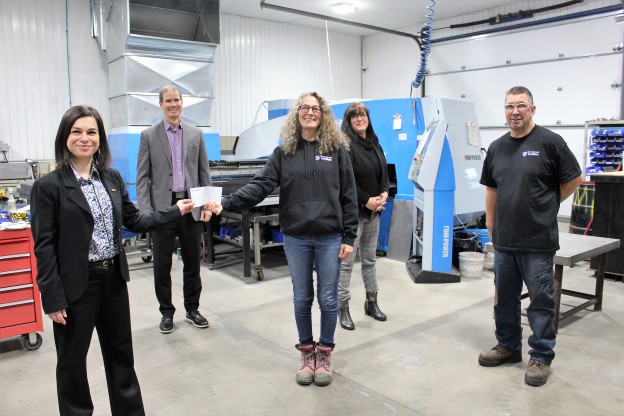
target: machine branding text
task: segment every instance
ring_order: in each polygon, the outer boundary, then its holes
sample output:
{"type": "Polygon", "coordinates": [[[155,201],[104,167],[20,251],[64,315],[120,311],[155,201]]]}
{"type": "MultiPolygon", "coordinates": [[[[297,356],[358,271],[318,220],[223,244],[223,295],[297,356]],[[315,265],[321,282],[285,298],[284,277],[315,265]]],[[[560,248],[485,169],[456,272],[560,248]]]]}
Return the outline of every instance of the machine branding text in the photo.
{"type": "Polygon", "coordinates": [[[449,250],[450,230],[450,226],[447,225],[443,227],[443,238],[442,257],[446,259],[449,255],[449,250]]]}
{"type": "Polygon", "coordinates": [[[481,155],[466,155],[464,156],[466,161],[475,160],[481,160],[481,155]]]}

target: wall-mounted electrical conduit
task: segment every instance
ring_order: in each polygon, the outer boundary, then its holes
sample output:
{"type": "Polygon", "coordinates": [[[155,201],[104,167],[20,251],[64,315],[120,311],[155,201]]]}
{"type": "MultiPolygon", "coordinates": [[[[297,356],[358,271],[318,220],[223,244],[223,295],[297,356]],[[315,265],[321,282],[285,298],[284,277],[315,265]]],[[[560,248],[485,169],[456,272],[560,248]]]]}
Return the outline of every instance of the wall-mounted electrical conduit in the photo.
{"type": "Polygon", "coordinates": [[[448,28],[453,29],[462,28],[484,24],[489,24],[491,25],[507,23],[513,21],[534,17],[535,14],[554,10],[585,2],[582,0],[572,0],[567,2],[531,10],[519,10],[518,12],[505,14],[499,14],[490,18],[482,20],[458,24],[453,24],[448,28]]]}
{"type": "Polygon", "coordinates": [[[437,38],[430,43],[438,43],[484,35],[503,32],[535,26],[559,22],[568,20],[575,19],[617,11],[621,11],[623,9],[622,5],[613,5],[600,8],[562,15],[550,18],[521,23],[513,25],[488,29],[483,30],[459,35],[454,35],[442,38],[437,38]]]}
{"type": "Polygon", "coordinates": [[[375,31],[411,38],[416,41],[420,48],[421,46],[421,42],[418,36],[408,33],[379,27],[357,22],[340,19],[329,16],[313,13],[291,8],[267,3],[263,0],[261,0],[260,5],[261,9],[265,8],[288,13],[295,14],[307,17],[319,19],[337,23],[359,27],[375,31]]]}

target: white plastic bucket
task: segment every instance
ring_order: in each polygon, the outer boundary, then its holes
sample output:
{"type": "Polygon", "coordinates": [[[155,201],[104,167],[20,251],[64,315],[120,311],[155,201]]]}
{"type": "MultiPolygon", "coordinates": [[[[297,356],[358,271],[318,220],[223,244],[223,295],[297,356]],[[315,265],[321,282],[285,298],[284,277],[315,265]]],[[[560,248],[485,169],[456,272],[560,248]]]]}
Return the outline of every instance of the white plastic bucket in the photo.
{"type": "Polygon", "coordinates": [[[460,276],[466,278],[477,278],[481,277],[483,269],[484,261],[484,257],[482,253],[476,252],[459,252],[459,264],[460,276]]]}
{"type": "Polygon", "coordinates": [[[494,255],[495,257],[493,244],[491,242],[486,244],[485,249],[485,253],[484,266],[483,264],[484,269],[491,270],[493,269],[494,257],[494,255]]]}

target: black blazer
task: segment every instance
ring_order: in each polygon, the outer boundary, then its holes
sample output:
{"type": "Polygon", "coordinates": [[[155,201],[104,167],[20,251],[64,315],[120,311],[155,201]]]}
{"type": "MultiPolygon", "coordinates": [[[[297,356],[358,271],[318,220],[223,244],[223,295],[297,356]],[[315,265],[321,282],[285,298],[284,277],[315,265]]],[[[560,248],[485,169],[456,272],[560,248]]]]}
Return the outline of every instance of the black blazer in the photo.
{"type": "Polygon", "coordinates": [[[359,216],[366,218],[371,218],[375,214],[365,206],[371,196],[377,196],[389,189],[389,179],[386,159],[380,144],[377,139],[373,140],[373,148],[381,167],[381,178],[378,178],[373,161],[369,157],[371,153],[367,153],[359,137],[355,137],[351,139],[351,145],[349,154],[352,164],[356,185],[357,196],[358,200],[359,216]]]}
{"type": "MultiPolygon", "coordinates": [[[[37,282],[41,291],[43,310],[47,314],[59,311],[66,308],[83,294],[86,288],[89,274],[88,253],[94,227],[94,220],[87,201],[71,168],[59,168],[34,182],[31,192],[31,229],[34,239],[34,248],[37,264],[37,282]]],[[[111,199],[114,218],[114,233],[120,252],[116,258],[120,265],[121,274],[125,280],[129,282],[129,270],[121,238],[122,225],[132,232],[145,232],[181,217],[181,213],[177,206],[149,214],[141,214],[129,197],[121,175],[114,168],[101,172],[101,179],[111,199]]]]}

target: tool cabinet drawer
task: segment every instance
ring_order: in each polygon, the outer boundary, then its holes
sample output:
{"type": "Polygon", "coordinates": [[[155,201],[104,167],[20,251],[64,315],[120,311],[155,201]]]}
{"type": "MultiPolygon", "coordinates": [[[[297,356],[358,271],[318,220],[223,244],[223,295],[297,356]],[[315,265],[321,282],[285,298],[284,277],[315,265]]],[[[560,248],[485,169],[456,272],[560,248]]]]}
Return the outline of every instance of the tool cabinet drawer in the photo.
{"type": "Polygon", "coordinates": [[[0,303],[0,328],[34,322],[36,321],[35,301],[29,300],[6,303],[0,303]]]}
{"type": "Polygon", "coordinates": [[[0,288],[0,308],[5,304],[27,300],[31,300],[34,299],[33,284],[25,284],[23,285],[13,286],[4,288],[0,288]]]}
{"type": "MultiPolygon", "coordinates": [[[[7,271],[17,270],[24,269],[30,269],[31,265],[31,257],[29,251],[24,253],[11,254],[7,255],[5,254],[0,256],[0,273],[7,271]]],[[[1,245],[0,248],[4,248],[1,245]]]]}
{"type": "Polygon", "coordinates": [[[33,283],[32,278],[33,280],[32,271],[29,267],[28,269],[15,270],[0,272],[0,289],[9,287],[14,286],[18,286],[33,283]]]}
{"type": "Polygon", "coordinates": [[[16,254],[29,253],[30,249],[29,242],[28,238],[14,238],[12,239],[7,239],[1,240],[0,245],[0,249],[1,257],[16,254]]]}

